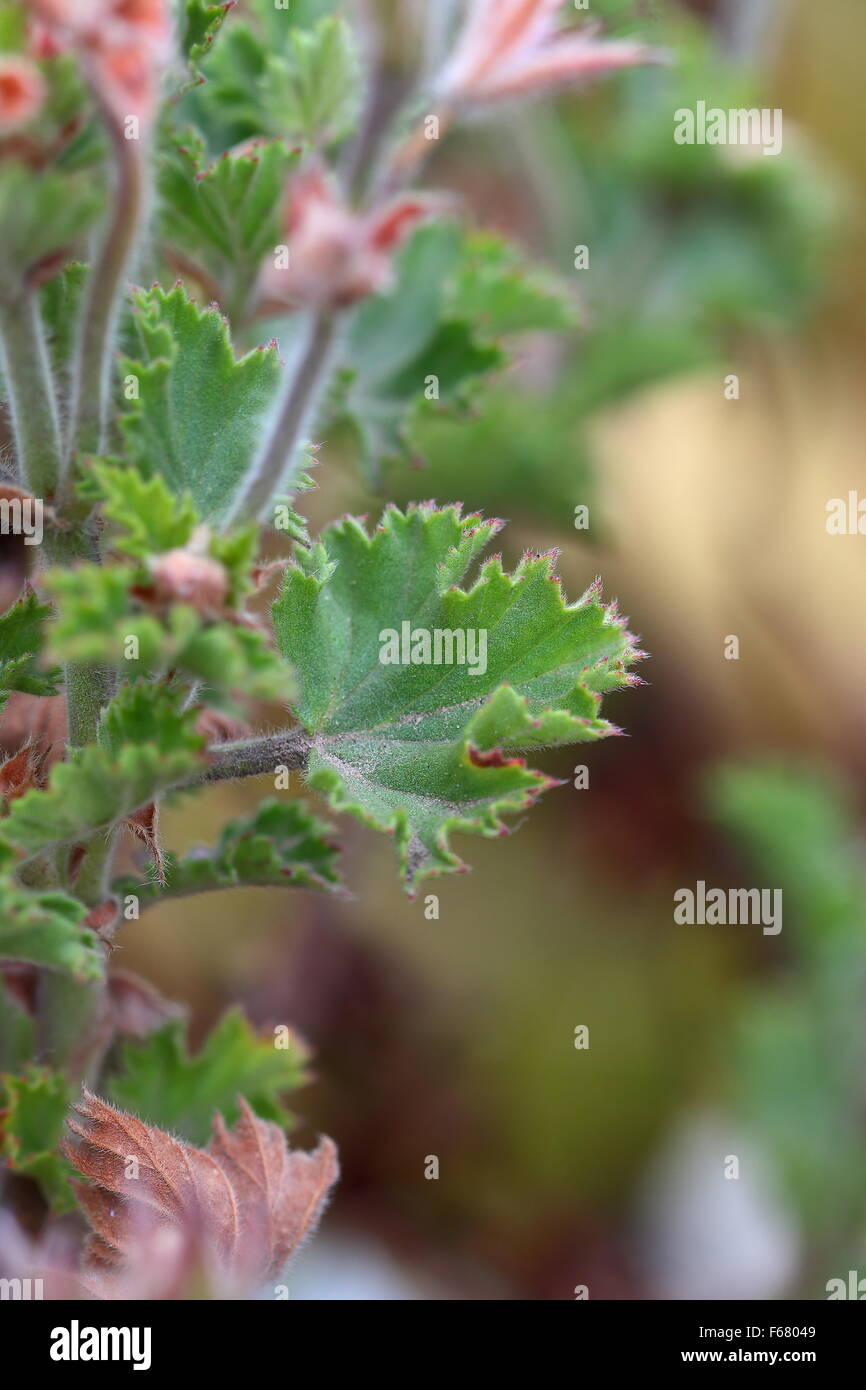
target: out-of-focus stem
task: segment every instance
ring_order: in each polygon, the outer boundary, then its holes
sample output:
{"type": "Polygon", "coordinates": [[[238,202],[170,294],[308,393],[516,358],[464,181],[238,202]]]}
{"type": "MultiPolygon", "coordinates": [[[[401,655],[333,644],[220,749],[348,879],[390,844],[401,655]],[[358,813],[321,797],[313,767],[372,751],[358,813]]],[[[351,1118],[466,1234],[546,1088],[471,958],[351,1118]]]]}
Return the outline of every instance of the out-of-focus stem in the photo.
{"type": "Polygon", "coordinates": [[[30,290],[0,306],[0,352],[9,401],[19,475],[22,483],[35,496],[43,499],[54,496],[61,464],[62,448],[55,388],[51,375],[38,301],[34,292],[30,290]]]}
{"type": "Polygon", "coordinates": [[[289,382],[262,450],[233,506],[230,522],[260,518],[273,497],[277,494],[291,456],[303,437],[303,431],[313,414],[327,379],[326,370],[336,338],[337,316],[331,311],[322,311],[310,316],[306,340],[296,371],[289,382]]]}
{"type": "Polygon", "coordinates": [[[37,1034],[39,1061],[66,1073],[71,1081],[78,1082],[88,1079],[91,1058],[96,1052],[101,1041],[100,1018],[105,997],[104,981],[79,982],[62,972],[43,970],[40,974],[37,990],[37,1034]]]}
{"type": "MultiPolygon", "coordinates": [[[[64,670],[64,679],[67,707],[67,741],[73,749],[94,741],[100,712],[112,697],[115,690],[115,677],[112,668],[93,664],[67,663],[64,670]]],[[[87,517],[80,517],[65,530],[46,528],[44,543],[46,556],[50,563],[64,567],[79,561],[100,562],[99,549],[96,535],[87,517]]]]}
{"type": "Polygon", "coordinates": [[[97,452],[104,448],[113,357],[112,340],[122,292],[124,273],[131,259],[144,209],[144,181],[145,161],[140,142],[126,139],[116,119],[108,119],[107,124],[113,148],[116,172],[112,211],[100,255],[91,274],[84,314],[72,408],[72,419],[68,443],[70,462],[74,455],[97,452]]]}

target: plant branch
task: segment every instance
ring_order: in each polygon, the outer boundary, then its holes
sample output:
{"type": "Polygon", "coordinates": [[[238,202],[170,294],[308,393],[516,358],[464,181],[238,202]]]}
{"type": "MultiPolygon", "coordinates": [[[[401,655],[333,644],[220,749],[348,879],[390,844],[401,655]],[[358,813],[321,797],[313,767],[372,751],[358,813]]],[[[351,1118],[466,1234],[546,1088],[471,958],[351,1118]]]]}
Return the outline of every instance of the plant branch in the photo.
{"type": "Polygon", "coordinates": [[[119,834],[119,827],[113,826],[94,835],[87,841],[87,851],[83,859],[74,882],[74,891],[76,896],[89,907],[96,907],[104,903],[109,896],[110,871],[119,834]]]}
{"type": "MultiPolygon", "coordinates": [[[[67,741],[72,748],[79,748],[95,740],[97,724],[101,711],[114,695],[116,686],[116,675],[111,667],[91,664],[67,663],[64,670],[64,682],[67,710],[67,741]]],[[[100,557],[97,534],[90,520],[79,517],[74,524],[62,529],[51,527],[46,528],[44,542],[46,556],[53,565],[66,567],[82,560],[99,563],[100,557]]]]}
{"type": "Polygon", "coordinates": [[[93,1059],[103,1042],[101,1020],[105,997],[104,981],[79,982],[62,972],[45,969],[40,972],[37,988],[37,1032],[39,1061],[65,1072],[71,1081],[93,1080],[93,1059]]]}
{"type": "Polygon", "coordinates": [[[306,770],[312,737],[304,730],[297,727],[274,734],[222,744],[208,750],[213,761],[204,777],[204,781],[228,780],[274,772],[278,766],[293,770],[306,770]]]}
{"type": "Polygon", "coordinates": [[[90,278],[80,345],[68,445],[70,462],[75,454],[99,452],[104,448],[113,358],[111,342],[122,293],[124,272],[131,258],[144,208],[144,181],[145,161],[138,142],[127,139],[115,120],[108,118],[107,123],[115,158],[116,178],[112,213],[101,252],[90,278]]]}
{"type": "Polygon", "coordinates": [[[336,339],[337,317],[333,312],[322,311],[310,316],[306,341],[297,369],[287,387],[262,450],[235,503],[228,524],[245,519],[259,519],[273,497],[277,494],[290,460],[316,407],[326,381],[326,371],[336,339]]]}
{"type": "Polygon", "coordinates": [[[38,300],[33,290],[28,290],[15,300],[4,302],[0,311],[0,353],[8,393],[20,481],[35,496],[43,499],[53,497],[60,472],[62,449],[56,394],[51,374],[38,300]]]}

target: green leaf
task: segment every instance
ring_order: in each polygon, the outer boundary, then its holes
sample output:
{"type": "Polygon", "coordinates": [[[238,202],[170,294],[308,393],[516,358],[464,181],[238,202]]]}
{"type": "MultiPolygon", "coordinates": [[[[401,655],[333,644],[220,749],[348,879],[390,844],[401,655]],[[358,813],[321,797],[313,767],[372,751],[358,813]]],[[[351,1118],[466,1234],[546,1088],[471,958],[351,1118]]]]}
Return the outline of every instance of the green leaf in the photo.
{"type": "Polygon", "coordinates": [[[491,234],[464,234],[456,224],[448,222],[421,227],[398,258],[394,289],[365,301],[352,317],[343,364],[330,400],[331,417],[348,422],[355,432],[368,475],[375,479],[380,463],[410,459],[415,449],[418,428],[423,418],[436,411],[466,412],[481,380],[508,361],[502,340],[520,332],[570,329],[575,323],[574,303],[566,287],[548,272],[528,267],[515,247],[491,234]]]}
{"type": "MultiPolygon", "coordinates": [[[[62,971],[82,982],[101,978],[104,967],[103,953],[96,934],[82,925],[87,913],[86,907],[61,892],[27,890],[4,877],[0,877],[0,959],[17,960],[62,971]]],[[[7,818],[0,825],[4,833],[9,822],[7,818]]],[[[40,793],[29,793],[22,801],[40,793]]]]}
{"type": "Polygon", "coordinates": [[[175,1133],[187,1141],[200,1146],[206,1143],[214,1114],[220,1112],[231,1128],[238,1116],[238,1096],[244,1097],[259,1116],[285,1126],[290,1117],[279,1097],[305,1084],[307,1049],[292,1034],[284,1039],[286,1046],[278,1046],[278,1034],[258,1036],[238,1009],[227,1012],[196,1055],[188,1055],[182,1022],[173,1021],[143,1041],[127,1042],[122,1049],[119,1071],[109,1082],[108,1093],[113,1103],[138,1115],[146,1123],[175,1133]]]}
{"type": "Polygon", "coordinates": [[[312,552],[298,554],[273,611],[280,651],[296,665],[304,694],[294,711],[311,736],[309,782],[327,794],[331,804],[395,835],[400,866],[411,888],[424,875],[463,868],[448,844],[452,829],[497,836],[506,831],[502,816],[523,810],[553,783],[506,753],[594,739],[617,731],[598,715],[602,693],[637,681],[625,668],[640,655],[614,608],[601,605],[595,584],[576,605],[566,604],[554,572],[554,555],[524,556],[512,576],[504,572],[499,557],[488,560],[468,591],[457,586],[501,525],[429,503],[402,512],[390,507],[372,537],[354,517],[329,526],[312,552]],[[400,640],[406,623],[412,632],[453,634],[450,657],[445,636],[440,653],[417,651],[424,661],[381,661],[392,633],[400,640]],[[467,659],[460,665],[458,640],[463,639],[467,659]]]}
{"type": "Polygon", "coordinates": [[[193,266],[199,266],[220,289],[220,300],[232,316],[244,307],[266,257],[281,240],[281,214],[288,174],[298,156],[279,141],[263,143],[244,153],[226,153],[207,166],[203,141],[191,130],[172,138],[159,167],[163,235],[171,247],[181,251],[193,266]]]}
{"type": "Polygon", "coordinates": [[[5,707],[10,691],[16,691],[42,696],[55,695],[60,673],[57,669],[43,671],[38,668],[38,655],[42,646],[44,624],[51,614],[50,607],[40,603],[33,591],[29,591],[26,595],[0,616],[0,712],[5,707]]]}
{"type": "Polygon", "coordinates": [[[251,138],[268,135],[259,97],[259,89],[267,62],[268,48],[248,25],[242,22],[232,22],[212,50],[208,60],[207,79],[205,83],[185,93],[182,111],[183,118],[191,118],[196,127],[206,135],[208,148],[214,152],[230,149],[251,138]]]}
{"type": "Polygon", "coordinates": [[[272,125],[291,139],[300,139],[317,146],[328,147],[348,134],[356,122],[360,106],[361,78],[358,54],[349,25],[340,17],[331,15],[321,19],[312,30],[294,27],[289,31],[286,53],[269,55],[262,85],[262,104],[272,125]]]}
{"type": "Polygon", "coordinates": [[[0,1071],[17,1070],[34,1054],[36,1046],[36,1034],[35,1019],[17,1000],[0,978],[0,1071]]]}
{"type": "Polygon", "coordinates": [[[154,744],[167,756],[177,753],[187,754],[195,764],[207,741],[196,729],[196,713],[184,707],[186,694],[165,685],[131,683],[124,686],[101,714],[97,730],[97,745],[113,756],[118,757],[127,745],[154,744]]]}
{"type": "Polygon", "coordinates": [[[188,62],[194,79],[203,80],[198,66],[208,55],[227,15],[233,6],[233,0],[227,0],[214,4],[206,0],[183,0],[183,20],[180,38],[180,50],[188,62]]]}
{"type": "Polygon", "coordinates": [[[0,1075],[0,1103],[3,1113],[0,1122],[0,1155],[13,1173],[34,1179],[55,1211],[62,1212],[74,1209],[75,1203],[70,1184],[71,1167],[58,1151],[66,1116],[72,1101],[70,1089],[63,1076],[46,1068],[31,1066],[22,1075],[0,1075]]]}
{"type": "Polygon", "coordinates": [[[565,283],[547,271],[529,266],[515,246],[491,233],[478,232],[467,235],[463,249],[463,259],[454,277],[448,297],[448,311],[461,316],[486,335],[498,336],[533,331],[565,331],[574,327],[577,319],[576,304],[573,293],[565,283]]]}
{"type": "Polygon", "coordinates": [[[194,732],[195,710],[184,710],[185,692],[158,685],[126,686],[102,714],[99,731],[100,743],[74,752],[69,762],[54,765],[46,790],[31,790],[13,802],[1,828],[5,841],[31,856],[53,845],[83,841],[99,830],[105,830],[163,794],[182,785],[204,771],[203,738],[194,732]]]}
{"type": "Polygon", "coordinates": [[[8,3],[6,0],[0,6],[0,51],[5,54],[26,52],[27,46],[27,17],[23,7],[19,4],[8,3]]]}
{"type": "Polygon", "coordinates": [[[76,246],[98,218],[104,204],[104,192],[91,174],[36,171],[11,161],[4,161],[0,168],[0,244],[4,248],[0,264],[0,296],[18,291],[27,272],[45,259],[76,246]]]}
{"type": "Polygon", "coordinates": [[[216,309],[201,310],[179,287],[167,293],[158,287],[134,295],[136,309],[123,374],[137,378],[139,399],[128,401],[120,423],[129,461],[146,477],[162,474],[175,494],[190,494],[203,520],[216,523],[225,515],[251,463],[279,386],[281,368],[275,347],[259,348],[238,360],[234,354],[225,320],[216,309]]]}
{"type": "MultiPolygon", "coordinates": [[[[44,575],[44,586],[58,601],[59,617],[52,629],[50,651],[58,660],[113,665],[129,679],[143,676],[152,681],[177,677],[203,683],[198,699],[225,709],[234,709],[243,699],[289,699],[295,686],[292,671],[271,648],[264,632],[226,620],[210,621],[189,605],[177,604],[158,613],[145,609],[137,588],[149,580],[149,570],[82,564],[70,571],[52,570],[44,575]]],[[[241,531],[232,538],[216,538],[211,544],[216,559],[224,554],[236,571],[229,570],[229,581],[235,592],[243,587],[239,571],[243,556],[250,554],[250,533],[241,531]]]]}
{"type": "Polygon", "coordinates": [[[114,548],[133,558],[140,559],[185,546],[192,536],[198,520],[198,514],[190,494],[177,496],[170,491],[162,475],[145,478],[136,469],[108,461],[98,460],[90,464],[86,477],[78,489],[80,495],[100,503],[104,517],[126,533],[113,540],[114,548]]]}
{"type": "Polygon", "coordinates": [[[709,810],[745,851],[743,881],[783,892],[784,936],[788,944],[778,972],[745,994],[735,1014],[732,1096],[741,1113],[769,1147],[788,1196],[810,1231],[818,1234],[831,1228],[847,1229],[851,1211],[861,1208],[866,1150],[860,1121],[866,1053],[862,1025],[862,1007],[866,978],[863,944],[866,927],[866,891],[859,820],[854,792],[829,769],[768,761],[714,768],[707,783],[709,810]]]}
{"type": "Polygon", "coordinates": [[[131,877],[114,884],[118,896],[133,894],[148,902],[233,887],[297,887],[330,891],[338,889],[341,882],[334,866],[338,852],[331,839],[332,828],[310,814],[302,803],[271,800],[262,803],[252,817],[231,822],[224,828],[217,846],[194,851],[181,858],[169,853],[165,859],[163,883],[153,879],[144,886],[131,877]]]}
{"type": "Polygon", "coordinates": [[[848,791],[824,770],[785,766],[771,761],[748,765],[723,766],[713,770],[707,793],[712,815],[746,848],[752,861],[759,865],[767,880],[784,886],[788,908],[784,924],[797,934],[798,944],[814,955],[825,955],[830,966],[841,950],[860,951],[866,926],[866,880],[863,873],[861,848],[854,830],[854,813],[848,791]]]}

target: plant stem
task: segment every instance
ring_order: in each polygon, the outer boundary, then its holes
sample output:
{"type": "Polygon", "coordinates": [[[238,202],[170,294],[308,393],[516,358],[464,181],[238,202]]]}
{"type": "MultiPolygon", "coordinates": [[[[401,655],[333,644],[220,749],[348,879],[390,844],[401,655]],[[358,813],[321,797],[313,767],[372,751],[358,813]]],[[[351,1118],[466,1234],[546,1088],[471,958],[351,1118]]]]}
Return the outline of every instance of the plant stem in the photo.
{"type": "Polygon", "coordinates": [[[305,730],[294,728],[276,734],[241,740],[216,746],[208,751],[214,761],[205,776],[206,781],[226,780],[274,772],[279,765],[292,770],[304,770],[307,765],[311,739],[305,730]]]}
{"type": "Polygon", "coordinates": [[[79,1082],[85,1078],[89,1070],[89,1060],[101,1038],[102,1031],[99,1022],[105,997],[104,981],[80,982],[61,972],[43,969],[40,974],[37,990],[37,1036],[40,1062],[65,1072],[71,1081],[79,1082]]]}
{"type": "Polygon", "coordinates": [[[119,834],[118,827],[113,827],[109,830],[103,830],[92,836],[87,843],[87,851],[76,876],[74,886],[75,895],[89,907],[96,907],[104,903],[109,896],[109,875],[119,834]]]}
{"type": "Polygon", "coordinates": [[[306,342],[297,368],[287,388],[263,448],[232,509],[229,524],[245,518],[258,519],[276,494],[285,475],[287,465],[317,404],[326,379],[325,369],[330,359],[336,336],[337,315],[323,311],[310,317],[306,342]]]}
{"type": "Polygon", "coordinates": [[[62,447],[56,396],[49,363],[38,300],[33,291],[27,291],[17,299],[3,303],[0,313],[0,351],[9,399],[20,480],[34,496],[43,499],[53,497],[60,471],[62,447]]]}
{"type": "Polygon", "coordinates": [[[91,274],[81,337],[68,444],[70,463],[75,454],[99,452],[104,449],[113,357],[111,342],[123,287],[123,276],[132,255],[144,207],[144,161],[138,142],[126,139],[117,122],[110,118],[107,123],[114,151],[116,171],[113,209],[100,256],[91,274]]]}
{"type": "MultiPolygon", "coordinates": [[[[64,1070],[73,1083],[89,1079],[104,1044],[102,1023],[106,996],[106,979],[81,982],[62,972],[44,969],[40,973],[37,991],[38,1036],[40,1060],[55,1068],[64,1070]]],[[[118,832],[114,829],[108,832],[101,831],[90,838],[74,884],[74,894],[88,906],[97,906],[108,898],[108,877],[118,832]]]]}
{"type": "MultiPolygon", "coordinates": [[[[74,1083],[91,1078],[90,1073],[104,1043],[100,1021],[103,1015],[106,992],[104,979],[82,983],[63,973],[42,969],[37,990],[37,1020],[40,1060],[65,1072],[74,1083]]],[[[114,672],[108,667],[68,663],[64,673],[68,727],[67,742],[73,749],[94,741],[100,712],[114,692],[114,672]]],[[[107,873],[117,836],[101,831],[89,838],[73,891],[88,906],[96,906],[107,897],[107,873]]],[[[99,544],[88,520],[83,519],[68,530],[46,532],[46,549],[52,563],[66,565],[78,559],[99,560],[99,544]]],[[[61,885],[68,888],[68,876],[61,885]]],[[[65,863],[70,861],[67,847],[65,863]]]]}
{"type": "MultiPolygon", "coordinates": [[[[93,664],[67,663],[64,670],[64,681],[67,709],[67,741],[71,748],[78,748],[94,741],[100,713],[115,693],[115,676],[112,668],[93,664]]],[[[45,534],[45,553],[51,564],[66,567],[80,560],[99,562],[100,558],[98,540],[91,524],[86,518],[78,520],[66,529],[47,528],[45,534]]]]}

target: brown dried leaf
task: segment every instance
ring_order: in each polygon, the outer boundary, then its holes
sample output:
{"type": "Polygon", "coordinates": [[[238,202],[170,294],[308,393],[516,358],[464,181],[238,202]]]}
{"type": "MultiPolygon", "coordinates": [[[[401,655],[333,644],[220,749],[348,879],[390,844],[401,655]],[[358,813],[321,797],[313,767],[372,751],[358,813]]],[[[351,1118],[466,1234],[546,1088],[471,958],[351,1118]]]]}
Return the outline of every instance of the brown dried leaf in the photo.
{"type": "Polygon", "coordinates": [[[115,1269],[120,1274],[135,1265],[136,1254],[152,1240],[155,1227],[166,1226],[193,1236],[238,1286],[251,1287],[277,1275],[315,1225],[339,1171],[333,1141],[323,1137],[314,1152],[290,1151],[281,1128],[257,1118],[241,1098],[238,1126],[229,1132],[218,1115],[214,1121],[214,1136],[207,1150],[196,1149],[107,1104],[85,1089],[67,1124],[81,1143],[63,1149],[81,1173],[96,1185],[78,1183],[75,1190],[94,1231],[86,1254],[94,1273],[115,1269]]]}
{"type": "Polygon", "coordinates": [[[39,752],[34,745],[28,744],[0,766],[0,799],[10,802],[16,799],[32,788],[42,785],[41,773],[41,758],[39,752]]]}
{"type": "Polygon", "coordinates": [[[119,913],[119,905],[117,899],[113,897],[91,908],[85,920],[84,924],[102,935],[110,936],[111,930],[116,926],[119,913]]]}
{"type": "Polygon", "coordinates": [[[123,824],[143,841],[152,858],[157,874],[158,883],[162,886],[166,884],[165,858],[159,837],[159,804],[152,801],[131,816],[125,818],[123,824]]]}
{"type": "Polygon", "coordinates": [[[40,773],[45,778],[54,763],[65,758],[67,731],[65,695],[37,696],[20,692],[12,692],[0,723],[0,749],[7,753],[17,753],[25,742],[29,742],[40,758],[40,773]]]}

